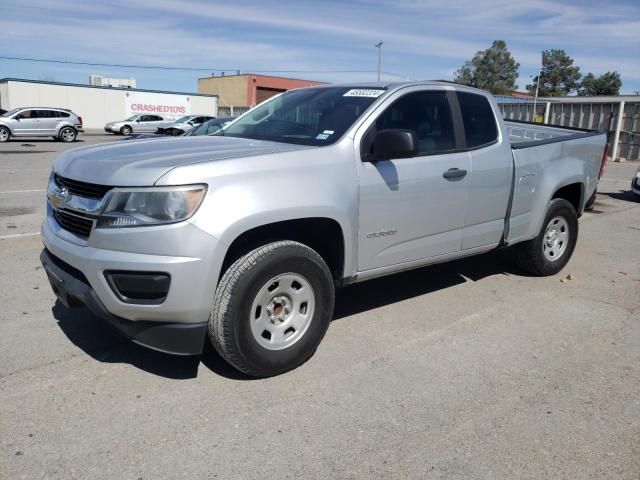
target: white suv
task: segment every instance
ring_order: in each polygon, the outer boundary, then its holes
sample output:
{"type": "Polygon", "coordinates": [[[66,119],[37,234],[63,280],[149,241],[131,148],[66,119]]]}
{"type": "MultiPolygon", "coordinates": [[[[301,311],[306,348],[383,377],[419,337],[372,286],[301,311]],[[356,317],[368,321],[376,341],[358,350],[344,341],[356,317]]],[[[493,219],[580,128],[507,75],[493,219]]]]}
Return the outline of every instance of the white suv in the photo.
{"type": "Polygon", "coordinates": [[[0,142],[6,142],[12,137],[50,137],[65,142],[72,142],[76,140],[78,133],[83,131],[83,125],[82,118],[68,109],[32,107],[33,108],[19,108],[8,111],[0,116],[0,142]]]}

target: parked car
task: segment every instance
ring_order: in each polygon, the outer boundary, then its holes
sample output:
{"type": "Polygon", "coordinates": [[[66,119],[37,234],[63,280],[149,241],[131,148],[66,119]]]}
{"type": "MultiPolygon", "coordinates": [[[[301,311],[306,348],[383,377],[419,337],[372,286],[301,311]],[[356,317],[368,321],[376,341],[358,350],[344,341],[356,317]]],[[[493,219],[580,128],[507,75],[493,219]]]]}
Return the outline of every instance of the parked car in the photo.
{"type": "Polygon", "coordinates": [[[130,136],[133,133],[143,133],[156,132],[158,128],[167,126],[173,123],[173,121],[165,119],[158,115],[152,115],[148,114],[140,115],[138,114],[121,121],[107,123],[104,128],[105,132],[130,136]]]}
{"type": "Polygon", "coordinates": [[[68,109],[36,107],[28,108],[17,108],[6,112],[0,115],[0,142],[6,142],[12,137],[50,137],[65,142],[72,142],[76,140],[79,132],[83,132],[83,119],[68,109]]]}
{"type": "Polygon", "coordinates": [[[636,172],[634,177],[632,180],[631,185],[632,191],[636,198],[636,199],[640,201],[640,167],[639,167],[636,172]]]}
{"type": "Polygon", "coordinates": [[[203,123],[216,117],[209,116],[187,115],[189,116],[184,116],[169,125],[157,128],[157,134],[176,136],[183,135],[188,132],[199,126],[203,123]]]}
{"type": "MultiPolygon", "coordinates": [[[[222,117],[220,118],[214,118],[204,123],[199,126],[176,136],[182,136],[186,137],[193,136],[210,135],[218,132],[226,125],[237,117],[222,117]]],[[[152,134],[138,134],[124,137],[124,140],[160,139],[167,138],[165,134],[154,133],[152,134]]]]}
{"type": "Polygon", "coordinates": [[[212,135],[217,133],[223,129],[227,125],[231,123],[236,117],[222,117],[218,118],[214,118],[205,122],[199,126],[190,131],[185,134],[185,136],[193,136],[212,135]]]}
{"type": "Polygon", "coordinates": [[[571,258],[578,236],[578,218],[597,185],[606,139],[605,133],[504,121],[493,97],[488,92],[444,82],[321,86],[289,91],[260,104],[213,136],[152,142],[125,142],[66,151],[55,161],[49,182],[47,216],[42,226],[42,261],[56,295],[65,306],[84,304],[136,342],[167,353],[200,354],[207,337],[225,360],[246,374],[261,377],[279,374],[303,364],[316,350],[332,319],[335,287],[509,246],[522,270],[539,276],[557,274],[571,258]]]}

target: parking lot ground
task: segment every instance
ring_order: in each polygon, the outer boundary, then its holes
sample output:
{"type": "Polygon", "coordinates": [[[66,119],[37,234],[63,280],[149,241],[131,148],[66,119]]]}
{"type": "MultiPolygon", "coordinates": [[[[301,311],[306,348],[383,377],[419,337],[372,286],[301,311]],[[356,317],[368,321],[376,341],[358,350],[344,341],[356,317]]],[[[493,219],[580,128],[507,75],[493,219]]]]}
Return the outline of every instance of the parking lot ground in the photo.
{"type": "MultiPolygon", "coordinates": [[[[266,380],[250,380],[231,369],[209,349],[202,357],[171,357],[128,343],[84,309],[67,310],[56,302],[37,259],[42,246],[37,233],[44,209],[44,190],[53,159],[69,145],[43,141],[23,141],[0,144],[0,479],[310,478],[559,479],[640,479],[640,206],[627,190],[636,165],[611,163],[602,181],[595,212],[583,215],[575,256],[561,274],[545,278],[524,277],[510,264],[508,252],[498,252],[350,286],[338,292],[335,319],[314,357],[293,372],[266,380]]],[[[84,145],[115,138],[84,136],[84,145]]]]}

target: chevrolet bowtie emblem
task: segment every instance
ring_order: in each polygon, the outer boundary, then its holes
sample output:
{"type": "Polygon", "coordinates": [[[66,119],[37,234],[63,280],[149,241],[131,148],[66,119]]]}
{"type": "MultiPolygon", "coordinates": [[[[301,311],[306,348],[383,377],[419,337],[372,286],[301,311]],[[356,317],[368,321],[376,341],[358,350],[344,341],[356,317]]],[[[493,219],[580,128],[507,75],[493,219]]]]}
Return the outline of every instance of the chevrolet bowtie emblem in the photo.
{"type": "Polygon", "coordinates": [[[64,205],[69,197],[69,193],[68,189],[63,187],[63,188],[52,191],[49,195],[49,199],[53,207],[57,209],[64,205]]]}

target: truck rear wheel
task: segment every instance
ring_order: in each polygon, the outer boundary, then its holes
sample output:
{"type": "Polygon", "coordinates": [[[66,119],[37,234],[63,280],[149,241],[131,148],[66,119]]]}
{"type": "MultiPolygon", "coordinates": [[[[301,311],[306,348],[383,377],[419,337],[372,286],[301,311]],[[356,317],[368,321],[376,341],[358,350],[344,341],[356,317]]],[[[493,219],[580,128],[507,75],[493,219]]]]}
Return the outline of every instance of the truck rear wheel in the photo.
{"type": "Polygon", "coordinates": [[[515,259],[520,268],[533,275],[540,276],[547,276],[556,274],[567,264],[571,257],[575,247],[578,235],[578,219],[575,209],[572,204],[563,199],[553,199],[550,203],[541,230],[536,238],[514,246],[515,259]]]}
{"type": "Polygon", "coordinates": [[[224,274],[218,286],[208,326],[209,337],[214,347],[223,358],[237,369],[251,376],[266,377],[283,373],[298,367],[313,355],[324,335],[332,318],[334,303],[334,283],[329,269],[322,257],[310,248],[300,243],[291,241],[279,241],[256,248],[233,263],[224,274]]]}

